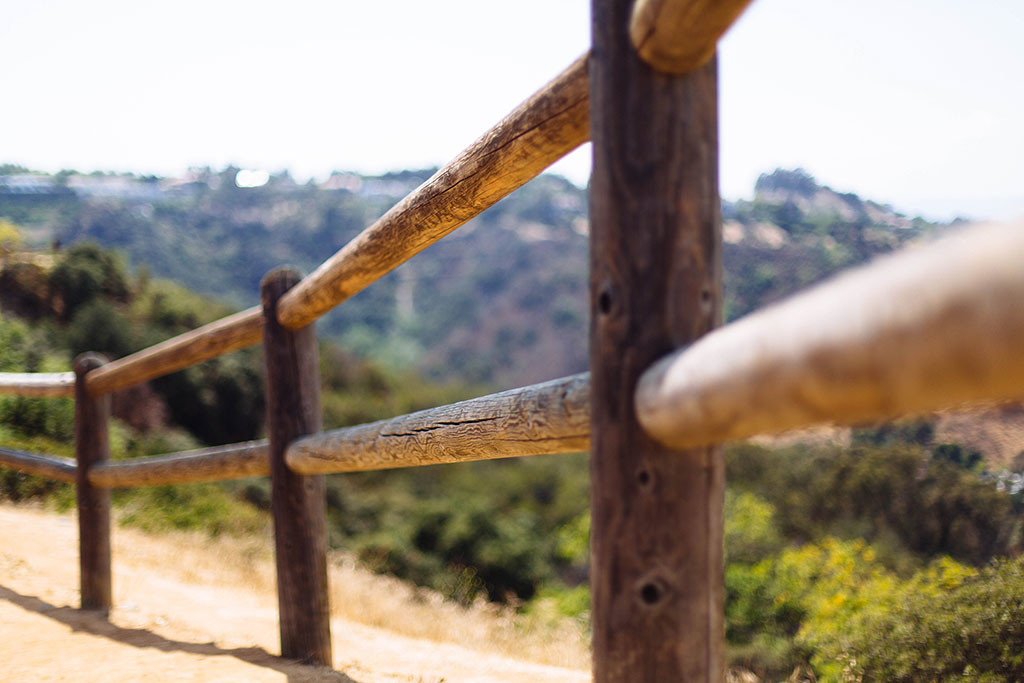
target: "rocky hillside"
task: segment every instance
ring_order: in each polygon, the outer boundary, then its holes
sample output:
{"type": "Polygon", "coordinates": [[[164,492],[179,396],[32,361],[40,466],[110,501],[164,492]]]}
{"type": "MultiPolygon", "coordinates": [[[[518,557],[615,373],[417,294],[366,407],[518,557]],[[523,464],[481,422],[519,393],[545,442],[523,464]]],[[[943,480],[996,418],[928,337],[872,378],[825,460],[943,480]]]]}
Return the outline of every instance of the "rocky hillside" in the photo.
{"type": "Polygon", "coordinates": [[[931,235],[939,227],[922,219],[903,216],[887,206],[817,184],[811,176],[801,170],[780,170],[760,176],[755,186],[754,199],[723,204],[723,227],[726,304],[726,319],[733,319],[786,296],[841,269],[866,261],[878,255],[897,249],[910,241],[931,235]]]}

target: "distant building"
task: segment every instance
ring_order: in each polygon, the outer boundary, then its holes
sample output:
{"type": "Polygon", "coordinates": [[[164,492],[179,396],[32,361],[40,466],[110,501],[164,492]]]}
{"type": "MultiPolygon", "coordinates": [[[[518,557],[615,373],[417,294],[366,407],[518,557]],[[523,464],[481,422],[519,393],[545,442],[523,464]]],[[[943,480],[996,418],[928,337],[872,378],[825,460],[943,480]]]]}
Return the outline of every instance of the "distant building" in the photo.
{"type": "Polygon", "coordinates": [[[157,183],[146,182],[131,176],[105,175],[72,175],[67,178],[67,187],[80,196],[88,198],[147,199],[155,199],[160,197],[162,192],[157,183]]]}
{"type": "Polygon", "coordinates": [[[26,174],[0,176],[0,193],[24,195],[45,195],[59,193],[60,187],[54,178],[48,175],[26,174]]]}
{"type": "Polygon", "coordinates": [[[359,192],[363,186],[363,180],[359,175],[352,173],[343,173],[335,172],[325,181],[318,186],[323,190],[344,190],[355,193],[359,192]]]}

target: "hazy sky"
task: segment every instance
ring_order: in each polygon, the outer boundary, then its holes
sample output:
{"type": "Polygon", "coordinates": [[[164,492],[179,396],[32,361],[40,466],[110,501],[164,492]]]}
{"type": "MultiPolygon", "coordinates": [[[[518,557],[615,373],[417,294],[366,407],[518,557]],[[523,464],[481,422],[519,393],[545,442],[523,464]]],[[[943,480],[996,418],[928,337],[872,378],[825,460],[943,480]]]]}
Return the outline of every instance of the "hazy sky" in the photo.
{"type": "MultiPolygon", "coordinates": [[[[120,170],[173,175],[194,164],[290,170],[300,180],[342,168],[368,172],[442,165],[585,50],[589,42],[589,0],[520,0],[512,5],[466,0],[346,2],[342,0],[238,1],[40,0],[5,5],[0,28],[0,159],[52,172],[61,168],[120,170]]],[[[1024,215],[1024,5],[1014,0],[757,0],[720,45],[721,189],[726,198],[749,197],[758,174],[779,167],[805,167],[823,183],[932,217],[1024,215]]],[[[554,168],[583,184],[589,170],[589,145],[554,168]]]]}

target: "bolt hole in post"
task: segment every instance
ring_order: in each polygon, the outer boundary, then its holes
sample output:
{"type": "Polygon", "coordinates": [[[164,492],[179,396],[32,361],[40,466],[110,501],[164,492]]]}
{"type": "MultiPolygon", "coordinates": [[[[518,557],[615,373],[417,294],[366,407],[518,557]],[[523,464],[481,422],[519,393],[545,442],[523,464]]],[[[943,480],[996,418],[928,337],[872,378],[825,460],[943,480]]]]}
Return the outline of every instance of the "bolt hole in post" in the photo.
{"type": "Polygon", "coordinates": [[[665,592],[664,587],[657,581],[649,581],[642,584],[639,593],[641,601],[647,606],[652,607],[661,602],[665,592]]]}
{"type": "Polygon", "coordinates": [[[652,481],[652,477],[650,472],[646,469],[641,469],[637,474],[637,481],[640,486],[645,489],[650,487],[652,481]]]}
{"type": "Polygon", "coordinates": [[[715,298],[710,288],[705,287],[700,290],[700,308],[703,314],[710,317],[714,315],[715,298]]]}

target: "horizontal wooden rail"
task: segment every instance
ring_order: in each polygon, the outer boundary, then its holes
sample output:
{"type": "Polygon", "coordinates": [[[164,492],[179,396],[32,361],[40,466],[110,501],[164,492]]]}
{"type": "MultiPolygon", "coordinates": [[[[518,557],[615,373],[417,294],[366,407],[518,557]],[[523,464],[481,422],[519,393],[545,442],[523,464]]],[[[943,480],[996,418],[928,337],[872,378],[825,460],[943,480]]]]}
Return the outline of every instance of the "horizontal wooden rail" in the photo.
{"type": "Polygon", "coordinates": [[[637,415],[646,430],[657,440],[674,447],[693,447],[828,422],[849,424],[935,410],[980,400],[1001,400],[1024,397],[1024,222],[1011,225],[971,227],[930,245],[913,248],[855,270],[717,330],[655,364],[641,377],[636,394],[637,415]]]}
{"type": "Polygon", "coordinates": [[[89,482],[95,486],[110,488],[140,487],[199,482],[262,476],[269,475],[268,447],[267,442],[263,440],[157,456],[106,462],[92,467],[88,473],[89,482]]]}
{"type": "Polygon", "coordinates": [[[0,395],[11,395],[23,397],[41,398],[74,397],[74,373],[69,371],[64,373],[0,373],[0,395]]]}
{"type": "Polygon", "coordinates": [[[660,72],[679,75],[687,73],[707,63],[715,53],[717,42],[748,6],[752,0],[637,0],[633,7],[630,25],[630,40],[643,60],[660,72]]]}
{"type": "Polygon", "coordinates": [[[588,450],[590,441],[589,374],[585,373],[553,381],[499,393],[372,423],[344,428],[302,438],[292,443],[285,454],[290,469],[305,474],[363,471],[588,450]]]}
{"type": "Polygon", "coordinates": [[[521,105],[422,185],[334,255],[283,297],[278,307],[278,320],[287,327],[295,330],[308,324],[454,230],[539,174],[551,164],[589,139],[589,88],[587,74],[587,59],[586,54],[521,105]]]}
{"type": "Polygon", "coordinates": [[[86,380],[87,389],[91,395],[105,394],[153,379],[186,368],[229,352],[258,344],[262,339],[262,316],[260,307],[254,307],[175,337],[113,362],[89,373],[86,380]]]}
{"type": "Polygon", "coordinates": [[[0,447],[0,467],[5,467],[13,469],[29,474],[45,477],[59,481],[71,483],[75,481],[76,473],[75,459],[58,456],[34,454],[0,447]]]}

